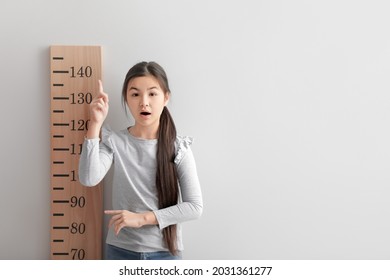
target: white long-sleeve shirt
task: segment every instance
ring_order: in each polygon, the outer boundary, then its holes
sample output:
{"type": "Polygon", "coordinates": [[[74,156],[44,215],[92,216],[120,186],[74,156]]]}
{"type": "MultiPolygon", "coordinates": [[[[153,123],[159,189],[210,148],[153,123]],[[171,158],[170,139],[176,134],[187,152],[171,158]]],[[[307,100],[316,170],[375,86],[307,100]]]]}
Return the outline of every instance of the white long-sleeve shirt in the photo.
{"type": "Polygon", "coordinates": [[[179,187],[179,200],[178,204],[159,210],[156,184],[156,164],[157,139],[149,140],[134,137],[125,129],[118,132],[114,132],[103,126],[102,133],[102,142],[97,139],[85,139],[79,163],[79,181],[86,186],[96,186],[104,177],[112,165],[113,170],[112,203],[114,210],[127,210],[138,213],[148,211],[153,211],[158,221],[158,225],[148,225],[137,229],[128,227],[123,228],[117,237],[111,228],[107,236],[106,242],[111,245],[137,252],[152,252],[168,250],[163,240],[162,229],[173,224],[177,224],[177,243],[179,252],[183,250],[182,234],[180,223],[200,217],[203,207],[202,196],[194,158],[191,150],[192,138],[178,136],[175,143],[176,151],[175,163],[177,168],[179,187]]]}

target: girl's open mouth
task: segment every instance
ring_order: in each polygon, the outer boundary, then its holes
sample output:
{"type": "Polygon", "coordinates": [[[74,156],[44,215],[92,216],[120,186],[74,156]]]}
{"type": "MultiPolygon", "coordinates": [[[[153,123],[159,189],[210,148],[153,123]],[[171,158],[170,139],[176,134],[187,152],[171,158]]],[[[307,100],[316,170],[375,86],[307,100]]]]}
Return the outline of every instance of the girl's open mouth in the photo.
{"type": "Polygon", "coordinates": [[[149,112],[141,112],[141,116],[142,115],[146,116],[152,114],[149,112]]]}

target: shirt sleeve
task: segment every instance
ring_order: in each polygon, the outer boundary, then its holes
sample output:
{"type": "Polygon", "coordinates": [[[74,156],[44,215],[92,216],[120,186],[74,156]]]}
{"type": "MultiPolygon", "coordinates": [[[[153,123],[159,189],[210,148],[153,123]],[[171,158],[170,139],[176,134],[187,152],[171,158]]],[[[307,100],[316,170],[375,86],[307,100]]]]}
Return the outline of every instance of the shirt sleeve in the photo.
{"type": "Polygon", "coordinates": [[[181,194],[181,200],[178,204],[162,209],[154,211],[156,217],[160,228],[161,229],[173,224],[176,224],[199,218],[201,216],[203,209],[203,203],[201,190],[194,157],[190,147],[192,140],[186,141],[184,145],[180,145],[175,161],[177,168],[180,192],[181,194]]]}
{"type": "Polygon", "coordinates": [[[105,129],[102,129],[102,140],[99,144],[99,138],[93,139],[85,139],[83,144],[82,151],[79,162],[79,180],[82,185],[87,186],[96,186],[104,177],[106,175],[112,164],[113,158],[113,150],[109,140],[110,132],[105,129]]]}

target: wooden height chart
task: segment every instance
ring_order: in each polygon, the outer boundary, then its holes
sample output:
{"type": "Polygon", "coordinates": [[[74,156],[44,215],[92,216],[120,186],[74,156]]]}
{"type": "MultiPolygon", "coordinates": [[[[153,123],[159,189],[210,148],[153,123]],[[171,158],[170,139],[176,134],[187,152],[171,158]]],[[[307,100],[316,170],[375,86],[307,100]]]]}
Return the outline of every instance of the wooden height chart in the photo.
{"type": "Polygon", "coordinates": [[[89,122],[89,106],[93,97],[98,91],[98,80],[102,78],[101,51],[101,46],[50,46],[51,86],[51,228],[51,259],[69,259],[73,260],[94,259],[102,259],[102,221],[103,217],[102,186],[90,187],[82,186],[78,180],[78,164],[82,146],[89,122]]]}

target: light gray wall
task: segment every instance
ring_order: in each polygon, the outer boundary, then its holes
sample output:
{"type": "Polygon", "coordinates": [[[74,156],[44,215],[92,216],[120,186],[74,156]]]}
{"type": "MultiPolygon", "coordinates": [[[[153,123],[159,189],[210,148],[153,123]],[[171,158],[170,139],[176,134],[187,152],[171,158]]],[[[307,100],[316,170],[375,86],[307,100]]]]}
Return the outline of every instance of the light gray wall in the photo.
{"type": "MultiPolygon", "coordinates": [[[[389,130],[390,116],[390,22],[388,1],[367,1],[339,0],[335,1],[243,0],[236,1],[128,0],[107,1],[85,0],[50,1],[2,0],[0,7],[1,49],[0,53],[1,133],[2,160],[0,198],[0,259],[49,259],[50,154],[49,45],[103,45],[104,88],[110,95],[110,112],[107,121],[114,129],[121,129],[129,124],[120,103],[120,89],[124,75],[130,66],[142,60],[155,60],[164,66],[169,76],[173,94],[170,107],[181,134],[195,136],[193,148],[204,195],[204,216],[199,220],[185,224],[186,259],[390,259],[390,134],[389,130]]],[[[108,206],[110,194],[106,192],[104,201],[108,206]]]]}

